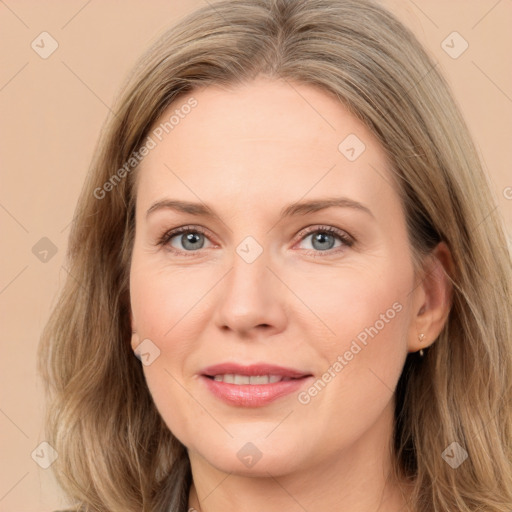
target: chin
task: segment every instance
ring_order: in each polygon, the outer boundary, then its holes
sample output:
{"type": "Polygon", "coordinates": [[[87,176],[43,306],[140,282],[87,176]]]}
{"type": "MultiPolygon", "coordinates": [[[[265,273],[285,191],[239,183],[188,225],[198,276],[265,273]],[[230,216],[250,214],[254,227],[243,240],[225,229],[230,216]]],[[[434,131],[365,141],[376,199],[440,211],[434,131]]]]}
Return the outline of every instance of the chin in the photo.
{"type": "Polygon", "coordinates": [[[258,477],[279,476],[290,472],[302,465],[302,461],[305,457],[301,456],[301,452],[304,448],[304,441],[298,430],[295,435],[284,430],[279,434],[269,429],[266,422],[263,429],[262,426],[239,425],[240,435],[234,435],[234,429],[227,428],[234,437],[229,437],[227,433],[222,435],[208,438],[202,437],[199,443],[193,442],[189,444],[189,452],[193,451],[219,471],[241,475],[258,477]]]}

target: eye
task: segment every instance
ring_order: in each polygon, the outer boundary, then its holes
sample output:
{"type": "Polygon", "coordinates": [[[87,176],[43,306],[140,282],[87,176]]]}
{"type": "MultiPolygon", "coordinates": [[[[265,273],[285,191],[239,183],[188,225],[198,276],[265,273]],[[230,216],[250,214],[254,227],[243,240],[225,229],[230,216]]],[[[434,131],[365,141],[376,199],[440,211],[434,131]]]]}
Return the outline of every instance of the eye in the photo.
{"type": "MultiPolygon", "coordinates": [[[[312,249],[306,248],[306,253],[315,257],[323,255],[327,253],[328,255],[339,252],[354,245],[355,240],[345,232],[337,228],[330,226],[314,226],[303,229],[299,234],[300,242],[311,238],[312,249]]],[[[201,249],[205,248],[205,241],[211,243],[206,234],[206,230],[199,226],[184,226],[170,230],[164,233],[156,244],[166,247],[173,252],[181,255],[192,256],[201,249]]]]}
{"type": "Polygon", "coordinates": [[[301,242],[308,239],[311,239],[312,250],[306,248],[308,254],[315,256],[322,255],[318,253],[329,253],[327,254],[337,253],[347,247],[351,247],[354,243],[354,239],[345,232],[337,228],[330,226],[313,226],[306,229],[299,234],[301,242]],[[338,245],[336,245],[336,241],[339,241],[338,245]]]}
{"type": "Polygon", "coordinates": [[[208,240],[205,230],[199,226],[183,226],[178,228],[168,231],[158,240],[158,245],[166,246],[174,252],[187,255],[193,255],[185,253],[193,253],[200,249],[203,249],[205,245],[205,240],[208,240]]]}

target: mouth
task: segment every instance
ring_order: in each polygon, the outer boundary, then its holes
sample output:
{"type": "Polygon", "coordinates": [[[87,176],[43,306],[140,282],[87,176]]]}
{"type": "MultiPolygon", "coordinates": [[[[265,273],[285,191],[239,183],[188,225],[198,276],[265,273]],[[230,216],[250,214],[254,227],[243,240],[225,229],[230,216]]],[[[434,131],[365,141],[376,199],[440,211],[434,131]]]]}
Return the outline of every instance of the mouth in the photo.
{"type": "Polygon", "coordinates": [[[260,407],[266,405],[299,389],[314,376],[311,373],[289,368],[266,364],[257,364],[246,366],[230,363],[225,363],[206,368],[201,373],[201,378],[210,392],[216,397],[229,405],[241,407],[260,407]]]}
{"type": "Polygon", "coordinates": [[[292,378],[280,376],[281,375],[259,375],[251,376],[239,374],[221,374],[213,376],[204,375],[208,378],[212,379],[217,382],[222,382],[230,384],[241,385],[255,385],[272,384],[278,382],[287,381],[292,380],[292,378]]]}

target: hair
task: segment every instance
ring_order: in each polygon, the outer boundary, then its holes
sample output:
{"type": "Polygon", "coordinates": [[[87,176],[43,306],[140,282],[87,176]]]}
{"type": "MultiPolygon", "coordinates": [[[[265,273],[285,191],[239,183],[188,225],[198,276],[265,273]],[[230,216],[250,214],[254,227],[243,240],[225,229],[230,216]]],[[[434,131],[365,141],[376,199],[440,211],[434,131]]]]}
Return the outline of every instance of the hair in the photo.
{"type": "Polygon", "coordinates": [[[192,477],[186,448],[172,434],[158,412],[146,384],[142,368],[131,348],[129,273],[134,232],[137,169],[114,176],[137,151],[164,110],[177,99],[209,85],[228,87],[246,84],[260,75],[292,84],[309,84],[331,93],[376,136],[389,158],[405,213],[410,244],[415,261],[423,261],[442,240],[452,254],[453,268],[448,274],[453,290],[449,315],[441,333],[423,357],[408,354],[395,394],[395,427],[391,447],[395,475],[412,484],[411,508],[420,512],[510,512],[512,505],[512,321],[512,267],[501,219],[468,128],[444,78],[410,30],[379,4],[366,0],[224,0],[195,11],[161,36],[138,62],[124,86],[101,135],[77,207],[70,235],[66,262],[68,277],[41,337],[39,365],[49,396],[46,423],[47,439],[59,454],[53,466],[60,486],[73,498],[77,511],[185,511],[192,477]],[[456,470],[443,460],[442,453],[455,441],[468,452],[468,457],[456,470]],[[113,184],[103,198],[95,192],[109,182],[113,184]]]}

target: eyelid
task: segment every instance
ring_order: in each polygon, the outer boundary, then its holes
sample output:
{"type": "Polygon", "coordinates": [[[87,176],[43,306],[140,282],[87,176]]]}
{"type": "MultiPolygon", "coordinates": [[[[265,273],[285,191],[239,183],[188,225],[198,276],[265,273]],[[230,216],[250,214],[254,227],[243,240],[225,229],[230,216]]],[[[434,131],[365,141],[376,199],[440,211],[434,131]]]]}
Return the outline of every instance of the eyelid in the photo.
{"type": "MultiPolygon", "coordinates": [[[[208,230],[202,226],[196,225],[186,225],[175,228],[172,228],[166,231],[161,235],[157,241],[157,245],[166,246],[171,239],[180,234],[190,232],[195,232],[203,234],[206,238],[210,239],[210,235],[208,230]]],[[[191,255],[199,251],[183,251],[174,248],[170,248],[171,252],[174,252],[182,254],[191,255]]]]}

